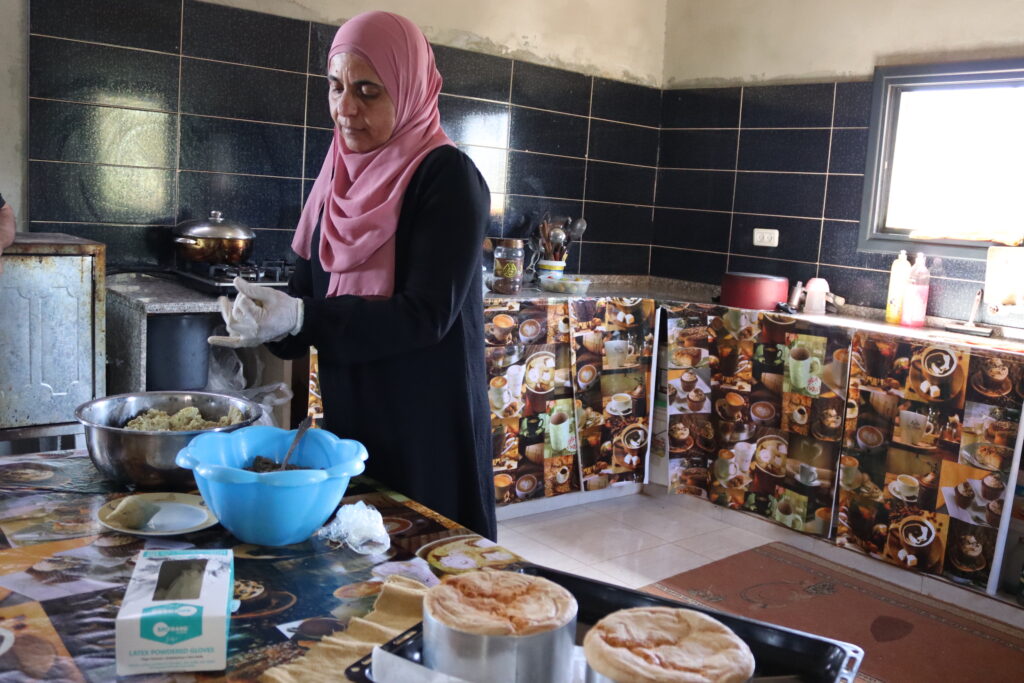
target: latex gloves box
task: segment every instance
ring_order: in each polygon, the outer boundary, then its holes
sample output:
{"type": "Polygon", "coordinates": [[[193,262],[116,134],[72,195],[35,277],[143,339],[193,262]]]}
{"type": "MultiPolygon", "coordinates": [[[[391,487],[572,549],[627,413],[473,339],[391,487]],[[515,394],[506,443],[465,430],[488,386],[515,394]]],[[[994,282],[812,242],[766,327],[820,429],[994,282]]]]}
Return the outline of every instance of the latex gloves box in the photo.
{"type": "Polygon", "coordinates": [[[117,675],[126,675],[157,672],[223,670],[226,666],[227,643],[233,587],[233,555],[231,549],[142,550],[124,597],[115,623],[117,675]]]}

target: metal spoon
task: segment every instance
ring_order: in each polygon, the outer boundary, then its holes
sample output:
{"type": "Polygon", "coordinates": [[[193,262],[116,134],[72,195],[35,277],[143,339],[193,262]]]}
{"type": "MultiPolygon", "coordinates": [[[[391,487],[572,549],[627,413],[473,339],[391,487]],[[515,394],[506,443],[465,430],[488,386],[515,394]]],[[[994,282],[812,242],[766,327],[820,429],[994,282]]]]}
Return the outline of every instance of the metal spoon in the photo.
{"type": "Polygon", "coordinates": [[[288,462],[298,444],[312,424],[312,416],[307,415],[300,424],[292,441],[285,457],[279,469],[281,470],[285,470],[288,462]]]}
{"type": "Polygon", "coordinates": [[[581,217],[574,220],[568,227],[568,233],[569,237],[572,241],[577,242],[580,240],[586,229],[587,223],[585,219],[581,217]]]}
{"type": "Polygon", "coordinates": [[[548,236],[551,247],[551,254],[554,260],[560,260],[563,245],[565,245],[569,238],[566,232],[562,228],[552,228],[548,236]]]}

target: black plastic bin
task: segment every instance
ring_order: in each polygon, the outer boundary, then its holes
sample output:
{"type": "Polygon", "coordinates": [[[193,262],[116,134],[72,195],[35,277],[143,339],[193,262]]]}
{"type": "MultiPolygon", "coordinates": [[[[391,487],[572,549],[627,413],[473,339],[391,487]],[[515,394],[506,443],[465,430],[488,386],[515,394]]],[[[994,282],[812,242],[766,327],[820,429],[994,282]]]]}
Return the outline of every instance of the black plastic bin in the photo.
{"type": "Polygon", "coordinates": [[[207,339],[216,323],[220,320],[220,315],[205,313],[182,313],[174,314],[150,315],[147,320],[146,363],[146,391],[191,391],[203,389],[207,385],[209,365],[209,345],[207,339]]]}

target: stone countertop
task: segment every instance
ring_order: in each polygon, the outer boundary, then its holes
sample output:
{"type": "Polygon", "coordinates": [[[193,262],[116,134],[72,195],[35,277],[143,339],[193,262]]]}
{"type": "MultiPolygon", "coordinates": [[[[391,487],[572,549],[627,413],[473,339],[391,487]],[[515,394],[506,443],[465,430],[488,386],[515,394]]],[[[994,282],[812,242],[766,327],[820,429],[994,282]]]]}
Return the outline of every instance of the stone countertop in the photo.
{"type": "Polygon", "coordinates": [[[219,313],[220,308],[215,295],[199,292],[180,283],[173,274],[159,275],[143,273],[124,273],[110,276],[107,281],[108,296],[144,314],[219,313]]]}
{"type": "MultiPolygon", "coordinates": [[[[215,295],[199,292],[179,283],[173,275],[157,275],[142,273],[124,273],[107,278],[108,295],[143,314],[218,313],[220,309],[215,295]]],[[[915,329],[884,323],[882,311],[845,305],[842,315],[811,316],[798,313],[795,317],[823,325],[848,327],[878,333],[896,335],[928,342],[958,344],[1024,354],[1024,341],[1004,338],[987,338],[944,330],[944,326],[952,321],[929,317],[929,327],[915,329]]],[[[638,296],[666,302],[710,303],[719,293],[718,286],[647,276],[591,276],[592,283],[584,297],[623,297],[638,296]]],[[[574,298],[573,295],[548,292],[532,286],[511,296],[487,291],[483,295],[488,302],[542,298],[553,299],[574,298]]]]}

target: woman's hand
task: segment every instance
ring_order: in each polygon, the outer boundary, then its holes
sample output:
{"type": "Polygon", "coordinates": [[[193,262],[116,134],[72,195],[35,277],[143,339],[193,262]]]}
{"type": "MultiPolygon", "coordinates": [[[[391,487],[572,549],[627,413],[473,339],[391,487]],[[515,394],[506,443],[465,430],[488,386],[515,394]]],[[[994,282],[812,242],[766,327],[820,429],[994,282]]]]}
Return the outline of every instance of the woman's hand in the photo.
{"type": "Polygon", "coordinates": [[[253,284],[237,276],[233,282],[238,292],[233,304],[227,297],[220,297],[221,313],[230,336],[212,336],[207,339],[210,344],[236,348],[253,347],[271,341],[277,341],[290,334],[296,334],[301,330],[303,321],[303,299],[293,297],[272,287],[253,284]]]}

